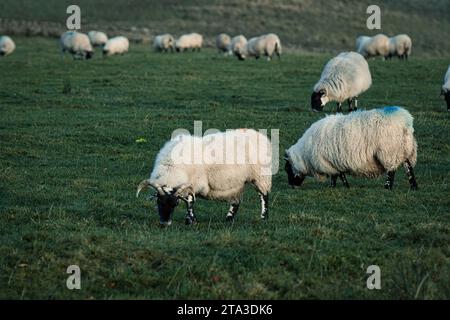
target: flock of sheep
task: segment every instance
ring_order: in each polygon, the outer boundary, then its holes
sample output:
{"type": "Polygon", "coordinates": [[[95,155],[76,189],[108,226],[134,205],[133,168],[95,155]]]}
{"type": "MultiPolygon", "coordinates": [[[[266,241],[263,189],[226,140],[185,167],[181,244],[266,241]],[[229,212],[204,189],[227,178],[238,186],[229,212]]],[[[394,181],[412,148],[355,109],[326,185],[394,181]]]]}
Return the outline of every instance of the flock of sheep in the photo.
{"type": "MultiPolygon", "coordinates": [[[[411,52],[412,42],[409,36],[403,34],[390,38],[380,34],[373,37],[359,36],[356,41],[356,52],[344,52],[331,59],[325,66],[311,96],[311,109],[320,112],[328,102],[336,101],[338,114],[328,116],[312,124],[298,141],[285,152],[285,169],[290,187],[300,186],[308,175],[317,178],[331,177],[331,187],[335,187],[338,176],[345,186],[349,186],[346,174],[371,178],[387,173],[385,188],[392,189],[396,170],[403,164],[412,190],[417,190],[417,184],[413,170],[417,157],[417,145],[414,135],[413,118],[409,112],[401,107],[393,106],[366,111],[357,111],[357,98],[372,86],[372,78],[366,59],[378,56],[388,59],[395,56],[407,60],[411,52]],[[347,100],[350,113],[346,115],[342,114],[342,104],[347,100]]],[[[259,194],[261,201],[261,218],[267,220],[272,179],[271,169],[267,173],[267,166],[272,167],[272,145],[268,137],[251,129],[238,129],[199,137],[188,135],[181,135],[167,142],[157,155],[150,178],[142,181],[138,186],[137,195],[146,187],[154,188],[161,225],[170,225],[175,207],[182,201],[186,203],[186,225],[197,222],[194,209],[196,197],[227,201],[231,204],[226,217],[228,221],[233,219],[239,207],[245,185],[252,184],[259,194]],[[266,156],[263,160],[259,158],[252,162],[226,164],[216,163],[211,159],[204,159],[200,163],[183,161],[179,156],[195,147],[212,149],[219,154],[226,154],[227,140],[247,142],[237,145],[237,153],[248,160],[255,154],[266,156]]],[[[94,55],[94,47],[100,47],[104,56],[127,53],[129,49],[129,42],[126,37],[120,36],[108,39],[105,33],[94,30],[86,34],[75,31],[67,31],[60,36],[61,53],[69,52],[74,58],[89,59],[94,55]]],[[[274,54],[280,57],[282,52],[281,42],[277,35],[271,33],[247,40],[242,34],[232,38],[225,34],[217,35],[216,46],[220,53],[236,56],[240,61],[250,57],[258,58],[264,56],[270,61],[274,54]]],[[[153,48],[158,52],[200,50],[203,45],[203,36],[191,32],[176,39],[168,33],[154,37],[153,48]]],[[[3,36],[0,40],[0,55],[5,56],[10,54],[16,49],[11,37],[3,36]]],[[[445,76],[442,91],[450,112],[450,66],[445,76]]]]}

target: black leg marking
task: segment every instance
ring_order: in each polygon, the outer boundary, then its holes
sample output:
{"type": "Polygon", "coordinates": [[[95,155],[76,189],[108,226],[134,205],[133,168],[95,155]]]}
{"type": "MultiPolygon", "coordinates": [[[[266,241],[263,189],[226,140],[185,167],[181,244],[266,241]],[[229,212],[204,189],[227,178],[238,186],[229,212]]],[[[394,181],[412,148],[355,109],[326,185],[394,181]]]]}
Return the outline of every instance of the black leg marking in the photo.
{"type": "Polygon", "coordinates": [[[351,99],[348,99],[348,112],[352,112],[353,110],[352,104],[353,102],[353,98],[349,98],[351,99]]]}
{"type": "Polygon", "coordinates": [[[337,112],[342,112],[342,103],[338,102],[337,105],[337,112]]]}
{"type": "Polygon", "coordinates": [[[227,214],[226,219],[228,221],[232,221],[234,218],[238,210],[240,204],[238,203],[232,203],[230,206],[229,210],[227,214]]]}
{"type": "Polygon", "coordinates": [[[387,174],[387,178],[384,187],[387,189],[392,190],[394,182],[395,172],[396,171],[388,171],[387,174]]]}
{"type": "Polygon", "coordinates": [[[349,184],[347,180],[346,175],[344,173],[340,173],[340,175],[339,176],[343,184],[346,188],[349,188],[349,184]]]}
{"type": "Polygon", "coordinates": [[[408,180],[409,181],[411,190],[416,190],[418,189],[418,185],[414,174],[413,168],[409,160],[407,160],[404,162],[404,166],[408,180]]]}
{"type": "Polygon", "coordinates": [[[331,178],[331,185],[330,183],[331,188],[335,188],[336,187],[337,175],[332,175],[331,178]]]}
{"type": "Polygon", "coordinates": [[[185,220],[185,224],[187,225],[191,225],[197,223],[197,219],[195,215],[194,208],[194,196],[190,194],[187,197],[186,205],[187,209],[185,220]]]}
{"type": "Polygon", "coordinates": [[[260,194],[261,204],[261,219],[266,220],[268,219],[269,215],[268,205],[269,203],[269,196],[268,194],[264,195],[265,194],[260,194]]]}

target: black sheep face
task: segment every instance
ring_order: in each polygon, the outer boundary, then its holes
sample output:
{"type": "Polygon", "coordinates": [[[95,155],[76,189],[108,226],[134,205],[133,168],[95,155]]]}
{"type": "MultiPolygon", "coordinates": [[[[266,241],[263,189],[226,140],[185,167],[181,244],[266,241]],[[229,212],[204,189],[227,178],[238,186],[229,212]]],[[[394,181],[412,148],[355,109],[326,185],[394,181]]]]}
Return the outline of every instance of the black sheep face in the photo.
{"type": "Polygon", "coordinates": [[[303,182],[304,178],[304,176],[300,175],[295,175],[293,170],[292,165],[289,160],[286,160],[285,166],[285,170],[287,174],[288,178],[288,182],[290,186],[292,186],[293,189],[296,186],[301,186],[303,182]]]}
{"type": "Polygon", "coordinates": [[[179,203],[179,201],[178,197],[174,195],[174,192],[170,193],[167,193],[163,195],[158,194],[157,199],[157,206],[160,219],[160,224],[163,225],[168,226],[171,224],[172,220],[172,216],[175,209],[179,203]]]}
{"type": "Polygon", "coordinates": [[[312,96],[311,97],[311,107],[313,111],[322,111],[324,106],[327,101],[326,97],[327,95],[325,90],[321,90],[318,92],[313,92],[312,96]]]}
{"type": "Polygon", "coordinates": [[[445,96],[445,98],[447,105],[447,110],[450,111],[450,91],[449,91],[447,92],[446,92],[444,96],[445,96]]]}

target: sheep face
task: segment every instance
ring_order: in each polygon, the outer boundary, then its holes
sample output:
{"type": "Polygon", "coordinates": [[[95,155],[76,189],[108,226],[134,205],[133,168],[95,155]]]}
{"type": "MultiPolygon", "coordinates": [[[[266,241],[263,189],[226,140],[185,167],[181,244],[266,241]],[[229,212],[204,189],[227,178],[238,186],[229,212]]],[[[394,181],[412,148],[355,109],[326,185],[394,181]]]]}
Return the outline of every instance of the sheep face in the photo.
{"type": "Polygon", "coordinates": [[[86,51],[85,58],[87,59],[91,59],[93,57],[94,53],[93,51],[88,51],[87,53],[86,51]]]}
{"type": "Polygon", "coordinates": [[[5,54],[5,52],[4,51],[0,51],[0,56],[4,56],[5,54]]]}
{"type": "Polygon", "coordinates": [[[160,219],[160,224],[166,226],[167,226],[171,225],[172,221],[172,217],[174,210],[179,203],[179,199],[173,192],[169,193],[166,193],[162,195],[158,194],[157,199],[157,206],[160,219]]]}
{"type": "Polygon", "coordinates": [[[311,107],[313,110],[314,111],[321,111],[324,109],[323,108],[328,101],[328,99],[326,91],[322,89],[318,92],[313,92],[312,96],[311,97],[311,107]]]}
{"type": "Polygon", "coordinates": [[[444,96],[445,99],[447,104],[447,109],[450,110],[450,91],[446,91],[446,92],[443,90],[442,89],[441,95],[444,96]]]}
{"type": "Polygon", "coordinates": [[[295,188],[295,186],[301,186],[305,178],[305,176],[303,175],[295,175],[293,170],[292,165],[289,160],[286,159],[285,168],[285,170],[288,176],[288,181],[289,185],[293,188],[295,188]]]}

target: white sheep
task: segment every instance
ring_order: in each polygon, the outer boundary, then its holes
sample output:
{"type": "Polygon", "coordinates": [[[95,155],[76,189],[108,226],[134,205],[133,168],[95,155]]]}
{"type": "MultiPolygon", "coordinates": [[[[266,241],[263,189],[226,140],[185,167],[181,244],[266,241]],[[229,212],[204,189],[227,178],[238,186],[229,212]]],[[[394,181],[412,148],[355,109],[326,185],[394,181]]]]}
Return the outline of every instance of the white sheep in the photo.
{"type": "Polygon", "coordinates": [[[246,37],[242,35],[239,35],[232,38],[229,48],[229,53],[232,54],[236,55],[239,58],[244,52],[247,41],[246,37]]]}
{"type": "Polygon", "coordinates": [[[194,204],[196,196],[208,199],[226,201],[230,203],[230,208],[227,215],[227,220],[233,219],[239,207],[245,185],[250,184],[254,186],[260,195],[262,207],[261,214],[262,219],[268,219],[268,196],[271,189],[272,161],[272,152],[270,140],[263,134],[251,129],[238,129],[206,135],[202,137],[187,135],[179,135],[165,144],[158,154],[150,178],[141,182],[138,187],[136,197],[145,187],[152,187],[156,190],[157,202],[161,225],[170,225],[172,214],[180,199],[187,204],[186,224],[195,223],[194,204]]]}
{"type": "Polygon", "coordinates": [[[328,62],[324,68],[319,81],[315,84],[311,98],[311,106],[314,111],[321,111],[327,102],[336,101],[338,106],[337,111],[342,112],[342,103],[348,99],[349,111],[357,110],[357,99],[359,95],[369,89],[372,83],[371,75],[367,61],[359,54],[355,52],[343,52],[328,62]]]}
{"type": "Polygon", "coordinates": [[[203,36],[197,33],[189,33],[191,34],[186,34],[177,39],[175,43],[175,48],[177,52],[184,51],[185,51],[191,48],[193,52],[196,48],[199,52],[201,50],[203,43],[203,36]]]}
{"type": "Polygon", "coordinates": [[[395,172],[399,166],[403,164],[412,190],[418,189],[413,170],[417,157],[417,145],[414,135],[413,118],[408,111],[400,107],[393,106],[367,111],[359,111],[346,115],[340,114],[327,116],[311,125],[295,145],[286,150],[285,157],[289,184],[293,187],[301,185],[306,176],[312,176],[320,179],[327,176],[331,176],[331,184],[334,188],[338,175],[342,179],[344,186],[349,187],[345,174],[373,178],[387,172],[387,180],[384,187],[392,190],[395,172]]]}
{"type": "Polygon", "coordinates": [[[272,33],[265,35],[259,37],[251,38],[247,43],[242,54],[238,55],[239,60],[243,60],[247,57],[254,57],[258,59],[262,56],[266,56],[268,61],[270,61],[274,53],[280,58],[281,57],[282,49],[280,40],[278,36],[272,33]]]}
{"type": "Polygon", "coordinates": [[[170,50],[172,53],[174,48],[173,48],[175,41],[173,36],[169,34],[163,34],[155,37],[153,43],[153,47],[155,51],[162,52],[160,51],[166,52],[170,50]]]}
{"type": "Polygon", "coordinates": [[[366,58],[369,58],[379,56],[383,57],[383,60],[389,53],[389,39],[386,35],[380,34],[376,34],[378,35],[372,37],[362,36],[357,38],[356,43],[356,51],[366,58]]]}
{"type": "Polygon", "coordinates": [[[76,58],[89,59],[93,57],[94,51],[88,36],[82,33],[74,31],[67,31],[61,35],[60,39],[61,51],[63,55],[68,52],[72,55],[74,59],[76,58]]]}
{"type": "Polygon", "coordinates": [[[126,37],[122,36],[116,36],[118,37],[111,38],[107,41],[103,48],[103,56],[106,57],[104,56],[119,55],[117,54],[123,55],[128,52],[129,48],[129,41],[126,37]]]}
{"type": "Polygon", "coordinates": [[[407,60],[411,53],[412,45],[412,41],[410,37],[405,34],[401,34],[396,36],[389,38],[389,54],[385,57],[387,58],[391,58],[395,56],[396,56],[400,59],[405,59],[407,60]]]}
{"type": "Polygon", "coordinates": [[[15,45],[14,41],[8,36],[1,36],[0,39],[0,56],[5,56],[10,55],[14,51],[16,46],[15,45]]]}
{"type": "Polygon", "coordinates": [[[444,83],[442,87],[441,95],[444,96],[447,104],[447,111],[450,111],[450,64],[449,67],[445,75],[444,79],[444,83]]]}
{"type": "Polygon", "coordinates": [[[224,33],[220,33],[216,38],[216,48],[218,49],[219,53],[225,53],[225,54],[229,52],[229,47],[231,43],[231,39],[230,36],[224,33]]]}
{"type": "Polygon", "coordinates": [[[108,37],[107,36],[104,32],[98,31],[89,31],[88,34],[88,36],[93,47],[103,47],[106,43],[108,41],[108,37]]]}

